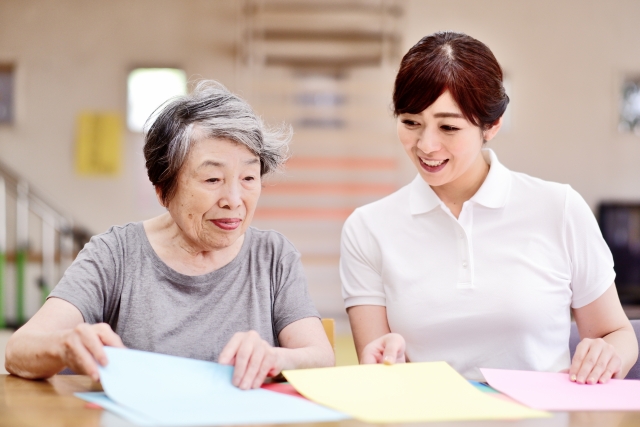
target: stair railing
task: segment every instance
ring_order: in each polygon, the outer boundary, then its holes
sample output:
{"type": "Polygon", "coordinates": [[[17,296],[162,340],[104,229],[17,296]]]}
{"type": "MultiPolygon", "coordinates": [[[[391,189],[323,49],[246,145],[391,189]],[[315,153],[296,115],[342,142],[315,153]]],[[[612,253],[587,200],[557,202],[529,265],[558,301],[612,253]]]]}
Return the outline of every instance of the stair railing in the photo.
{"type": "Polygon", "coordinates": [[[27,181],[20,177],[4,164],[0,163],[0,328],[11,326],[20,326],[27,321],[26,302],[27,265],[32,261],[41,262],[41,274],[38,280],[42,302],[57,282],[64,269],[72,262],[74,255],[74,240],[80,247],[90,234],[84,230],[76,227],[72,218],[62,213],[31,187],[27,181]],[[15,317],[12,322],[6,317],[7,273],[7,263],[13,260],[15,267],[15,317]],[[35,215],[41,222],[41,255],[30,253],[30,226],[29,221],[31,215],[35,215]],[[10,230],[8,205],[7,201],[9,196],[15,197],[15,247],[13,253],[10,252],[8,230],[10,230]]]}

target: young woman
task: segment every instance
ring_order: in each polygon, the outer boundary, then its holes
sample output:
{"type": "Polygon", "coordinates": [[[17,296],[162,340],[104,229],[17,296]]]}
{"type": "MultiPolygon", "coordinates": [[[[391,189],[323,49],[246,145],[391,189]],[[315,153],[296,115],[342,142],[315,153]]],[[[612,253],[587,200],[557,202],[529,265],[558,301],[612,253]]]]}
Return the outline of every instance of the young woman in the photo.
{"type": "Polygon", "coordinates": [[[569,370],[571,380],[591,384],[624,377],[637,358],[638,344],[633,330],[621,307],[615,287],[612,256],[585,201],[570,186],[548,182],[508,170],[484,144],[498,134],[509,99],[503,88],[501,67],[486,45],[464,34],[443,31],[423,38],[404,57],[395,82],[394,105],[399,139],[419,174],[410,184],[390,196],[356,210],[344,225],[341,249],[341,273],[343,293],[361,363],[445,360],[470,380],[481,378],[478,367],[549,371],[569,370]],[[572,310],[582,338],[572,362],[568,347],[572,310]]]}

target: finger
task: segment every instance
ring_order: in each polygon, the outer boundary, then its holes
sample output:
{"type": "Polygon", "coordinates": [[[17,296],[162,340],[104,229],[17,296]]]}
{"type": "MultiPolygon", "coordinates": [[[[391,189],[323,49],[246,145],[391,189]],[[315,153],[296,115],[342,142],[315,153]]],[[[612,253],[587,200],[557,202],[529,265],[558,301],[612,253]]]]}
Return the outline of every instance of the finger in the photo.
{"type": "Polygon", "coordinates": [[[368,344],[363,350],[360,360],[360,364],[375,364],[382,360],[382,348],[377,346],[377,340],[368,344]]]}
{"type": "Polygon", "coordinates": [[[104,351],[104,347],[95,329],[86,324],[82,324],[76,327],[76,332],[80,339],[83,345],[100,365],[105,366],[107,362],[106,354],[104,351]]]}
{"type": "Polygon", "coordinates": [[[571,381],[575,382],[577,379],[577,375],[588,352],[591,340],[589,339],[583,339],[578,345],[575,352],[569,371],[569,377],[571,381]]]}
{"type": "Polygon", "coordinates": [[[259,370],[256,375],[253,383],[251,388],[259,388],[263,383],[268,374],[270,374],[276,367],[276,361],[277,357],[275,354],[275,352],[270,349],[265,355],[259,370]]]}
{"type": "Polygon", "coordinates": [[[121,339],[111,328],[108,324],[102,323],[94,326],[97,333],[104,346],[108,346],[121,348],[125,348],[125,347],[121,339]]]}
{"type": "Polygon", "coordinates": [[[588,381],[591,381],[592,379],[590,375],[599,357],[602,350],[601,346],[595,344],[591,344],[589,348],[588,352],[583,360],[579,370],[576,377],[576,382],[580,384],[584,384],[588,381]]]}
{"type": "Polygon", "coordinates": [[[586,384],[596,384],[600,381],[601,377],[607,368],[614,353],[612,349],[606,347],[603,348],[590,373],[586,377],[586,384]]]}
{"type": "Polygon", "coordinates": [[[252,387],[257,375],[260,370],[262,366],[265,355],[265,348],[261,345],[253,346],[253,350],[251,355],[245,372],[240,384],[239,388],[244,390],[248,389],[252,387]]]}
{"type": "Polygon", "coordinates": [[[99,381],[99,375],[98,366],[94,358],[83,344],[79,336],[74,333],[69,339],[64,342],[65,350],[65,365],[69,366],[73,371],[79,374],[85,374],[91,377],[95,381],[99,381]]]}
{"type": "Polygon", "coordinates": [[[236,354],[242,342],[244,335],[243,333],[236,333],[227,344],[223,349],[218,358],[218,363],[228,365],[234,365],[235,359],[236,354]]]}
{"type": "Polygon", "coordinates": [[[238,388],[241,382],[244,377],[253,349],[253,341],[249,339],[245,339],[239,347],[235,357],[234,370],[232,380],[232,384],[238,388]]]}
{"type": "Polygon", "coordinates": [[[384,364],[388,365],[403,361],[404,351],[404,339],[398,335],[394,334],[389,334],[385,340],[385,345],[382,356],[382,360],[384,364]]]}
{"type": "Polygon", "coordinates": [[[603,384],[608,382],[612,378],[620,371],[622,362],[620,358],[617,354],[613,348],[611,350],[612,354],[606,367],[603,372],[600,376],[599,382],[603,384]]]}

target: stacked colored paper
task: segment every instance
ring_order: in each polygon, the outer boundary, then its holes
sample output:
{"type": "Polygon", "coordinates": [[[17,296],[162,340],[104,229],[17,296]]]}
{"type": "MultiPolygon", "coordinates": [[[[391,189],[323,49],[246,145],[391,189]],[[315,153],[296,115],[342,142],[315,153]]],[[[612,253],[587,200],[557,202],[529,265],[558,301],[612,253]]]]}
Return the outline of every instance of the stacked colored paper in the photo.
{"type": "Polygon", "coordinates": [[[494,388],[523,404],[533,408],[552,411],[640,411],[640,380],[620,380],[614,379],[605,384],[580,384],[570,381],[567,373],[559,373],[490,369],[480,369],[486,381],[494,388]]]}
{"type": "Polygon", "coordinates": [[[298,423],[335,421],[346,419],[347,415],[326,408],[304,399],[261,389],[244,391],[231,384],[233,368],[215,363],[140,351],[104,347],[109,361],[108,366],[100,368],[100,377],[105,393],[77,393],[78,397],[97,404],[139,425],[173,426],[298,423]]]}
{"type": "Polygon", "coordinates": [[[345,413],[365,422],[382,423],[469,420],[493,420],[547,417],[551,414],[528,408],[519,404],[499,399],[482,392],[468,382],[445,362],[428,362],[391,365],[366,365],[285,371],[284,375],[297,391],[312,401],[345,413]]]}

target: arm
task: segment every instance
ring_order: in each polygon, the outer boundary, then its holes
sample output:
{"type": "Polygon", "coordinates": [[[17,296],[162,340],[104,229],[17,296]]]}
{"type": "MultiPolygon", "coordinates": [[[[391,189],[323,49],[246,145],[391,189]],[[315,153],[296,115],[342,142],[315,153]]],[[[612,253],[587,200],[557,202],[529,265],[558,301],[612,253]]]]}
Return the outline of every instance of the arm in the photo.
{"type": "Polygon", "coordinates": [[[400,335],[391,333],[387,320],[386,295],[381,275],[382,255],[378,244],[370,232],[371,227],[365,221],[366,216],[359,208],[347,220],[342,230],[340,256],[340,274],[342,285],[342,292],[350,322],[358,357],[360,363],[386,363],[405,362],[405,341],[400,335]]]}
{"type": "Polygon", "coordinates": [[[232,383],[242,389],[259,388],[267,376],[274,376],[287,369],[310,368],[333,366],[335,362],[333,351],[319,319],[312,317],[298,320],[285,327],[278,336],[282,348],[273,348],[254,331],[236,333],[220,354],[219,363],[235,366],[232,383]]]}
{"type": "Polygon", "coordinates": [[[281,370],[307,368],[326,367],[335,365],[335,355],[319,318],[311,317],[298,320],[290,324],[283,329],[278,336],[280,343],[282,347],[275,349],[284,363],[281,370]]]}
{"type": "Polygon", "coordinates": [[[106,345],[124,347],[119,337],[105,324],[88,325],[84,323],[82,315],[76,307],[68,302],[58,298],[50,298],[29,321],[12,335],[6,347],[5,366],[8,372],[26,378],[33,379],[46,378],[54,375],[66,367],[70,367],[75,372],[90,375],[94,380],[98,379],[97,361],[102,365],[106,365],[107,359],[102,347],[106,345]]]}
{"type": "Polygon", "coordinates": [[[405,342],[402,336],[391,332],[387,320],[386,307],[382,306],[368,305],[363,305],[359,306],[352,306],[347,309],[359,361],[361,364],[380,363],[390,364],[399,362],[402,363],[406,361],[405,350],[405,342]]]}
{"type": "Polygon", "coordinates": [[[638,358],[638,342],[633,328],[621,306],[614,283],[599,298],[587,305],[573,310],[575,320],[582,340],[576,350],[569,372],[571,380],[580,383],[605,383],[612,378],[624,378],[638,358]]]}

